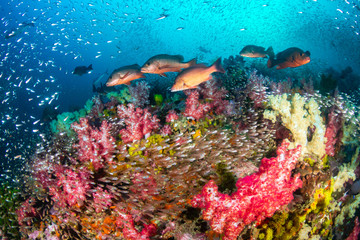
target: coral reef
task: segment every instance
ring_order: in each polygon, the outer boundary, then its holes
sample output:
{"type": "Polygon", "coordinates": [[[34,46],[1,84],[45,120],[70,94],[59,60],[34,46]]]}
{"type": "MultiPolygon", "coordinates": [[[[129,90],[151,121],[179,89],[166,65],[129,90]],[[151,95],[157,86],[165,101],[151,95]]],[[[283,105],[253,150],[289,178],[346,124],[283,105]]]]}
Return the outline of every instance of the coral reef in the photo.
{"type": "Polygon", "coordinates": [[[298,79],[295,74],[289,78],[282,76],[283,81],[277,81],[254,70],[245,70],[243,59],[237,56],[226,60],[226,73],[193,89],[180,93],[168,93],[159,79],[139,83],[130,87],[122,86],[115,92],[99,95],[88,101],[85,108],[76,112],[60,114],[51,124],[53,132],[47,145],[41,145],[30,161],[22,178],[24,184],[17,188],[1,185],[1,227],[0,236],[4,238],[43,239],[247,239],[340,239],[353,238],[356,234],[355,215],[359,213],[360,196],[355,189],[359,180],[359,109],[349,96],[340,92],[335,97],[329,98],[328,93],[315,91],[311,84],[322,80],[314,74],[304,74],[298,79]]]}

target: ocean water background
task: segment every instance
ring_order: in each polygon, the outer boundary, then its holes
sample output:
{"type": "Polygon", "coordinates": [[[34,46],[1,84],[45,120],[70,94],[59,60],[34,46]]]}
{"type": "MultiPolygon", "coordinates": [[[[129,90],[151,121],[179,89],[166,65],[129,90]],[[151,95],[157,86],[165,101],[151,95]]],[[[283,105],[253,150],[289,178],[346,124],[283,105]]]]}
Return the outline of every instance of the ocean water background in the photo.
{"type": "MultiPolygon", "coordinates": [[[[28,1],[8,1],[0,5],[1,20],[0,25],[0,99],[0,147],[1,153],[0,180],[13,180],[13,176],[20,172],[26,160],[42,142],[46,142],[45,127],[42,117],[45,108],[61,112],[68,111],[83,106],[92,95],[92,83],[103,74],[109,74],[115,69],[124,65],[137,63],[141,65],[151,56],[162,53],[183,55],[186,61],[196,57],[201,62],[210,63],[219,57],[227,58],[231,55],[237,55],[244,45],[252,44],[266,47],[272,46],[276,52],[295,46],[311,52],[311,63],[301,68],[318,74],[331,66],[339,71],[350,65],[356,73],[360,74],[359,33],[359,1],[328,0],[308,1],[301,0],[287,1],[282,0],[230,1],[181,1],[116,1],[112,0],[74,1],[32,0],[28,1]],[[76,66],[93,64],[94,71],[81,77],[71,74],[76,66]],[[25,22],[35,24],[11,38],[4,37],[25,22]]],[[[284,71],[299,71],[298,69],[284,71]]]]}

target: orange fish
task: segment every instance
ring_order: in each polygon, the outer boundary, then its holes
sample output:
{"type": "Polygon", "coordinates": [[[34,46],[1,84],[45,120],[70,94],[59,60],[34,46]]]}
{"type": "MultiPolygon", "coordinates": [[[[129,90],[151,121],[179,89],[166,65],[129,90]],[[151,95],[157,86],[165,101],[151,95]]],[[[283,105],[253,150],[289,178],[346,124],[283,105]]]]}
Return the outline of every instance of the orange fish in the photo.
{"type": "Polygon", "coordinates": [[[275,69],[283,69],[289,67],[293,68],[301,66],[306,64],[310,62],[310,52],[308,51],[305,52],[298,48],[294,47],[285,50],[276,54],[276,59],[272,58],[269,58],[267,64],[268,68],[272,68],[273,66],[278,65],[275,69]]]}
{"type": "Polygon", "coordinates": [[[149,73],[158,74],[162,76],[166,77],[165,71],[166,72],[179,72],[183,69],[188,68],[196,64],[196,59],[192,59],[191,61],[187,62],[183,62],[184,58],[180,55],[173,55],[161,54],[152,57],[148,60],[145,63],[141,69],[142,74],[143,73],[149,73]]]}
{"type": "Polygon", "coordinates": [[[175,84],[171,87],[171,92],[178,91],[189,89],[197,88],[197,86],[203,82],[210,80],[212,78],[211,74],[214,72],[218,72],[225,73],[225,71],[221,65],[221,58],[220,58],[216,60],[214,64],[209,67],[203,64],[198,64],[184,70],[180,73],[178,75],[175,80],[175,84]]]}
{"type": "Polygon", "coordinates": [[[141,78],[145,78],[144,74],[140,71],[140,66],[137,64],[133,64],[135,65],[124,66],[113,71],[109,78],[106,84],[107,87],[123,84],[130,85],[130,81],[138,79],[141,78]]]}

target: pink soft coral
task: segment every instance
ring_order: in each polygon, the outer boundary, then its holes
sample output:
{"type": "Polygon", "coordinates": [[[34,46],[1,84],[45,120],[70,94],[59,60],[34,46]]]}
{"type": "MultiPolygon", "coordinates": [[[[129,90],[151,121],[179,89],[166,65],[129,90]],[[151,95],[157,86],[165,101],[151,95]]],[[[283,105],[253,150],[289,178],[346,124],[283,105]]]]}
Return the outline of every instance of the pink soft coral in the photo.
{"type": "Polygon", "coordinates": [[[101,189],[103,188],[97,187],[95,192],[93,194],[93,204],[92,204],[95,209],[96,212],[98,213],[106,209],[110,206],[112,205],[112,198],[114,198],[115,197],[106,190],[101,189]]]}
{"type": "Polygon", "coordinates": [[[230,196],[226,194],[219,193],[218,188],[213,180],[209,181],[204,187],[201,194],[194,197],[191,203],[193,207],[204,208],[203,214],[203,218],[209,222],[214,231],[221,234],[224,233],[224,240],[235,240],[246,225],[254,221],[260,222],[267,217],[271,217],[280,207],[289,203],[293,198],[293,192],[302,186],[302,182],[299,175],[291,178],[291,173],[301,153],[301,148],[299,145],[296,149],[286,150],[290,143],[284,142],[277,150],[278,157],[268,159],[264,157],[258,172],[240,179],[236,182],[237,191],[230,196]]]}
{"type": "Polygon", "coordinates": [[[68,206],[73,206],[77,205],[81,206],[86,199],[87,192],[90,188],[90,175],[89,171],[85,168],[78,168],[77,172],[71,169],[58,165],[55,172],[56,178],[56,185],[50,186],[49,189],[49,193],[57,206],[61,208],[68,206]]]}
{"type": "Polygon", "coordinates": [[[341,129],[343,124],[343,120],[341,110],[337,107],[333,106],[330,111],[328,115],[328,122],[326,128],[325,136],[327,140],[326,143],[326,149],[325,147],[326,153],[330,156],[334,156],[335,154],[335,149],[336,145],[341,138],[341,129]]]}
{"type": "Polygon", "coordinates": [[[144,224],[144,227],[141,232],[137,231],[134,225],[134,222],[131,216],[124,211],[126,210],[119,210],[118,208],[117,213],[118,211],[118,216],[116,220],[116,223],[117,227],[121,228],[125,239],[132,240],[146,240],[150,239],[150,237],[156,233],[156,226],[152,224],[146,225],[148,224],[144,224]]]}
{"type": "Polygon", "coordinates": [[[122,140],[126,143],[132,142],[136,140],[139,140],[148,135],[154,130],[159,128],[159,120],[156,116],[152,116],[150,112],[146,109],[137,108],[132,104],[128,104],[128,108],[124,105],[119,105],[117,109],[118,110],[118,114],[120,118],[124,119],[126,125],[126,129],[122,129],[120,132],[122,140]]]}
{"type": "Polygon", "coordinates": [[[184,114],[187,117],[193,118],[197,120],[198,120],[204,117],[207,112],[210,111],[211,107],[212,106],[208,103],[203,104],[199,102],[199,92],[196,90],[194,90],[189,93],[187,91],[186,93],[188,96],[186,102],[186,106],[184,114]]]}
{"type": "Polygon", "coordinates": [[[80,118],[79,123],[73,123],[72,127],[78,135],[79,143],[79,160],[83,162],[91,161],[92,165],[95,170],[98,170],[104,167],[104,163],[108,163],[111,162],[115,148],[115,140],[109,133],[111,125],[105,121],[103,121],[99,130],[91,127],[87,118],[80,118]]]}
{"type": "Polygon", "coordinates": [[[34,207],[35,199],[33,198],[29,198],[24,202],[22,203],[20,207],[16,210],[16,213],[18,218],[18,222],[20,226],[22,225],[26,225],[30,226],[31,224],[31,223],[30,219],[38,215],[38,213],[36,209],[34,207]]]}

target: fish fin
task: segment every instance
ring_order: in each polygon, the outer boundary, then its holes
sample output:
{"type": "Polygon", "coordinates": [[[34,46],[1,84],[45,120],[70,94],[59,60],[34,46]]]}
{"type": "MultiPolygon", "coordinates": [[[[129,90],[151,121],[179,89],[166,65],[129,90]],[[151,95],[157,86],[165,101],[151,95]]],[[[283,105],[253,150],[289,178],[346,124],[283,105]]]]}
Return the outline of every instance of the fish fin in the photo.
{"type": "Polygon", "coordinates": [[[131,82],[125,82],[127,83],[122,83],[128,86],[132,85],[131,84],[131,82]]]}
{"type": "Polygon", "coordinates": [[[134,65],[130,65],[126,67],[132,68],[141,69],[141,68],[142,67],[137,64],[132,64],[134,65]]]}
{"type": "Polygon", "coordinates": [[[282,69],[287,68],[287,66],[281,63],[282,64],[277,64],[279,65],[275,68],[278,70],[282,69]]]}
{"type": "Polygon", "coordinates": [[[213,64],[213,65],[210,66],[210,68],[214,68],[214,72],[218,72],[225,73],[225,71],[221,64],[221,57],[217,59],[213,64]]]}
{"type": "Polygon", "coordinates": [[[164,73],[160,73],[159,75],[163,77],[167,77],[168,76],[164,73]]]}
{"type": "Polygon", "coordinates": [[[205,68],[209,67],[207,66],[203,63],[199,63],[190,67],[201,67],[205,68]]]}
{"type": "Polygon", "coordinates": [[[172,68],[172,66],[170,65],[164,65],[158,68],[161,69],[172,68]]]}
{"type": "Polygon", "coordinates": [[[124,79],[129,76],[130,72],[129,71],[125,73],[121,78],[122,79],[124,79]]]}
{"type": "Polygon", "coordinates": [[[198,88],[198,85],[194,86],[188,86],[185,88],[190,89],[194,89],[198,88]]]}
{"type": "Polygon", "coordinates": [[[266,53],[269,57],[270,58],[274,58],[275,56],[272,46],[270,46],[266,51],[266,53]]]}
{"type": "Polygon", "coordinates": [[[267,62],[267,67],[270,68],[274,67],[276,64],[275,63],[275,59],[273,58],[269,58],[267,62]]]}
{"type": "Polygon", "coordinates": [[[146,74],[145,76],[144,73],[141,73],[139,76],[139,78],[146,78],[146,74]]]}
{"type": "Polygon", "coordinates": [[[197,64],[197,61],[195,57],[194,59],[193,59],[188,62],[187,61],[188,67],[189,67],[193,66],[197,64]]]}
{"type": "Polygon", "coordinates": [[[173,56],[179,60],[179,62],[182,62],[184,59],[185,58],[181,55],[175,55],[173,56]]]}
{"type": "Polygon", "coordinates": [[[91,63],[88,67],[88,70],[93,70],[92,65],[91,63]]]}

